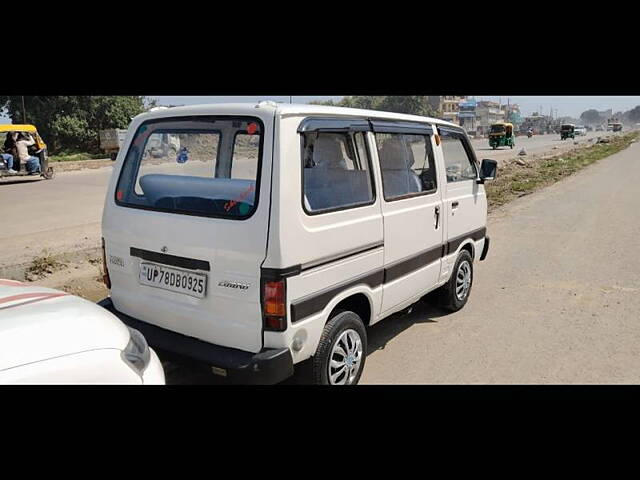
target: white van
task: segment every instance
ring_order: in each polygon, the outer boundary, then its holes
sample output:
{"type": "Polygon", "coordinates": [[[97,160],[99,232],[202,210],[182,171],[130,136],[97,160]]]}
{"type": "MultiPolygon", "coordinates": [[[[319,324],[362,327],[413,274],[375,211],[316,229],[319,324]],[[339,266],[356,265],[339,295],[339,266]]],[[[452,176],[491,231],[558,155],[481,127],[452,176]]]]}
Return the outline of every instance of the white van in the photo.
{"type": "Polygon", "coordinates": [[[473,260],[484,260],[490,244],[486,232],[487,205],[483,182],[496,176],[497,163],[489,159],[479,165],[464,129],[448,122],[418,116],[333,107],[265,103],[253,104],[222,104],[173,108],[137,116],[130,125],[125,147],[117,157],[103,213],[103,242],[105,253],[105,277],[111,296],[100,303],[141,333],[155,350],[186,356],[211,367],[213,372],[242,383],[277,383],[292,375],[296,364],[309,359],[310,382],[324,384],[356,384],[362,373],[367,353],[367,327],[406,308],[436,289],[442,306],[455,312],[467,303],[473,279],[473,260]],[[157,159],[144,154],[151,140],[166,133],[178,136],[184,155],[157,159]]]}

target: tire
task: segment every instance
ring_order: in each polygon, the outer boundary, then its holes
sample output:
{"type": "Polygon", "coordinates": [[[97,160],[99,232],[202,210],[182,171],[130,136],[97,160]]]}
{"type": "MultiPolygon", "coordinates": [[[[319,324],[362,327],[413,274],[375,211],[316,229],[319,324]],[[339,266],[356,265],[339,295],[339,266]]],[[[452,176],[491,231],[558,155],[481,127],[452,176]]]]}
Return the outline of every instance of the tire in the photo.
{"type": "MultiPolygon", "coordinates": [[[[351,311],[340,311],[329,320],[324,329],[311,365],[311,382],[318,385],[326,385],[343,384],[354,385],[358,383],[364,369],[367,352],[367,336],[364,324],[360,316],[351,311]],[[347,365],[336,370],[337,375],[333,378],[337,383],[332,382],[330,376],[330,363],[332,355],[337,362],[343,356],[337,349],[341,349],[345,346],[353,345],[351,350],[345,353],[356,353],[355,357],[358,367],[357,371],[350,373],[347,365]],[[359,348],[357,342],[352,341],[357,339],[360,341],[359,348]],[[339,372],[346,367],[346,371],[341,374],[339,372]],[[347,383],[342,383],[343,379],[347,383]]],[[[350,354],[348,361],[350,363],[353,359],[350,354]]]]}
{"type": "Polygon", "coordinates": [[[450,279],[446,284],[439,288],[439,306],[444,309],[453,312],[457,311],[463,308],[466,304],[470,295],[473,283],[473,260],[468,251],[462,250],[459,255],[454,266],[450,279]],[[459,296],[456,292],[458,282],[458,278],[464,268],[468,273],[468,286],[464,295],[459,296]],[[464,263],[467,266],[463,267],[464,263]]]}
{"type": "Polygon", "coordinates": [[[48,180],[53,179],[55,175],[54,171],[52,167],[48,167],[46,171],[42,174],[45,179],[48,180]]]}

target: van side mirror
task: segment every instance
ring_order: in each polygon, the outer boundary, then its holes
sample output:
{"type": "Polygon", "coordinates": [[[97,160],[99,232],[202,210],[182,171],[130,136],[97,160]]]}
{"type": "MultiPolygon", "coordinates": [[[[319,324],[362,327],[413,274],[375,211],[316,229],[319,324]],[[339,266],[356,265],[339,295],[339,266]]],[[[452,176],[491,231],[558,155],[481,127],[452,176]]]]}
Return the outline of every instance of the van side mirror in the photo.
{"type": "Polygon", "coordinates": [[[480,177],[477,183],[483,183],[487,180],[492,180],[496,178],[497,174],[497,161],[490,159],[483,159],[481,164],[480,173],[480,177]]]}

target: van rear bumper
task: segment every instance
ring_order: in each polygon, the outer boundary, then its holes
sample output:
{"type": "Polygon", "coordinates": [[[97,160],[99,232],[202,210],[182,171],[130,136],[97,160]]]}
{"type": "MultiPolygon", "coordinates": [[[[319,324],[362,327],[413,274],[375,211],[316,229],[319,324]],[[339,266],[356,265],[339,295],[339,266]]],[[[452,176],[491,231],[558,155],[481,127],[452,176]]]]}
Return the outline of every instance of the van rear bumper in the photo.
{"type": "Polygon", "coordinates": [[[264,349],[258,353],[254,353],[213,344],[191,337],[186,336],[136,319],[116,310],[110,296],[97,303],[102,307],[118,317],[123,323],[141,332],[144,336],[150,347],[182,356],[226,370],[228,379],[234,383],[247,384],[273,384],[281,382],[294,374],[293,361],[290,350],[286,348],[278,349],[264,349]]]}

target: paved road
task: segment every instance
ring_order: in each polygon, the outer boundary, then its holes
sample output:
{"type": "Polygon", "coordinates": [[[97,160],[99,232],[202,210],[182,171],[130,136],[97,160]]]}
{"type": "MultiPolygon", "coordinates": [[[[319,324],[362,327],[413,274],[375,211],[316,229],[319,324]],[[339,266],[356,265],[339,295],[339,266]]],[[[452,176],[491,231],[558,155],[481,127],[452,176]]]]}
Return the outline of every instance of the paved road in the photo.
{"type": "Polygon", "coordinates": [[[487,225],[492,245],[488,258],[476,265],[474,284],[468,304],[461,312],[446,315],[436,309],[421,305],[409,315],[385,320],[369,329],[371,351],[361,383],[379,384],[462,383],[640,383],[640,260],[636,253],[640,231],[640,145],[636,142],[628,149],[610,157],[549,188],[516,201],[492,214],[487,225]]]}
{"type": "Polygon", "coordinates": [[[0,181],[0,205],[2,205],[2,227],[0,231],[0,266],[21,263],[40,253],[44,249],[54,253],[94,247],[99,247],[102,209],[108,182],[113,168],[108,167],[94,170],[85,170],[61,173],[51,180],[34,180],[27,177],[15,180],[6,178],[0,181]]]}
{"type": "Polygon", "coordinates": [[[490,147],[488,139],[476,139],[472,140],[472,144],[476,152],[478,159],[489,158],[494,159],[500,162],[517,157],[519,151],[524,148],[528,155],[536,155],[548,153],[560,153],[575,146],[573,141],[577,141],[580,144],[588,143],[589,140],[594,140],[598,137],[602,137],[614,135],[613,132],[587,132],[586,136],[579,136],[574,140],[569,139],[565,140],[560,140],[559,134],[535,135],[530,138],[523,136],[516,137],[515,142],[515,147],[512,149],[508,147],[501,147],[495,150],[490,147]]]}

